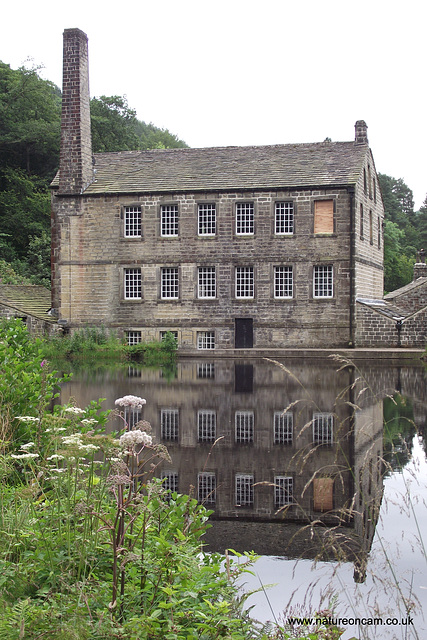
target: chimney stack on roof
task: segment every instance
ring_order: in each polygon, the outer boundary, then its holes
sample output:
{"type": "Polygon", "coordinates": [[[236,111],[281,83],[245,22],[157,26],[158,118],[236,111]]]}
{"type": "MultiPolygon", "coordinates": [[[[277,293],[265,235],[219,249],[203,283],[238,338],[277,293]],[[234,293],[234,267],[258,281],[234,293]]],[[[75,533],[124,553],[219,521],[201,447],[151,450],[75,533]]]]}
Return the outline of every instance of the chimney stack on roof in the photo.
{"type": "Polygon", "coordinates": [[[59,193],[68,194],[81,194],[93,179],[93,174],[89,84],[88,57],[88,39],[85,33],[78,29],[65,29],[63,35],[63,82],[60,161],[59,174],[59,193]]]}
{"type": "Polygon", "coordinates": [[[355,143],[358,144],[368,144],[367,127],[368,129],[366,122],[363,120],[358,120],[355,124],[355,143]]]}

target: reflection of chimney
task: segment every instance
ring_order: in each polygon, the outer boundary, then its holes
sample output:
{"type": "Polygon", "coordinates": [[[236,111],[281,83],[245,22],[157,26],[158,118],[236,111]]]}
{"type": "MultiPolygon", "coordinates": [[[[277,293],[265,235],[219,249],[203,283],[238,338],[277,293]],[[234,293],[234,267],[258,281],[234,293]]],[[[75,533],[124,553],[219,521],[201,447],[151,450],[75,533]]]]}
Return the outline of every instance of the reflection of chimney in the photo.
{"type": "Polygon", "coordinates": [[[355,124],[355,143],[358,144],[368,144],[367,129],[368,128],[365,121],[363,120],[358,120],[355,124]]]}
{"type": "Polygon", "coordinates": [[[78,29],[65,29],[63,36],[63,84],[59,181],[59,194],[80,194],[93,181],[92,149],[90,113],[89,79],[88,70],[88,39],[85,33],[78,29]]]}

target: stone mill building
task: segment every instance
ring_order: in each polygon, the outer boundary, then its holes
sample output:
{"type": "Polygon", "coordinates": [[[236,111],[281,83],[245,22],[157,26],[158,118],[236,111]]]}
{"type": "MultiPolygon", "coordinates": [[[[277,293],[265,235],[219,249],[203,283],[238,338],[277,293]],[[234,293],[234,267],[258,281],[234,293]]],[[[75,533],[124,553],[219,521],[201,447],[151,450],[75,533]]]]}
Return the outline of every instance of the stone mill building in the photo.
{"type": "Polygon", "coordinates": [[[383,205],[365,121],[357,121],[352,141],[263,146],[135,151],[93,154],[91,143],[87,36],[82,31],[68,28],[64,33],[63,99],[60,168],[52,186],[52,227],[53,309],[60,323],[69,330],[88,325],[102,325],[126,336],[129,343],[160,338],[165,331],[174,331],[181,351],[303,347],[320,348],[363,346],[363,332],[358,326],[357,299],[368,301],[383,299],[383,205]]]}

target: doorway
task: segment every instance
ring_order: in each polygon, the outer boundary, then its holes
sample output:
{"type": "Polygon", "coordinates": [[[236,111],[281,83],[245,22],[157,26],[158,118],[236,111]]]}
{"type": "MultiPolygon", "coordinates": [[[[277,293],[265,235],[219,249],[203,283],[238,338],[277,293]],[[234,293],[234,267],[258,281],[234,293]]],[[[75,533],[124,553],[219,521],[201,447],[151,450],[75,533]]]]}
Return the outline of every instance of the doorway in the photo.
{"type": "Polygon", "coordinates": [[[235,318],[235,348],[241,349],[246,348],[253,348],[253,318],[235,318]]]}

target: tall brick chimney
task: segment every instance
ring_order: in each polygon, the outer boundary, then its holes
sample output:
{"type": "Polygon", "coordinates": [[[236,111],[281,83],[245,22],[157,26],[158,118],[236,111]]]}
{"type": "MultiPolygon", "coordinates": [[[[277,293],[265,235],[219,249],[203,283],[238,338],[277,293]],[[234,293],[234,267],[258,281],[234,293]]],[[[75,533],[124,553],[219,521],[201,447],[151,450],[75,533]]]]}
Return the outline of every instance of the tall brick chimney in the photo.
{"type": "Polygon", "coordinates": [[[59,194],[80,194],[93,180],[92,145],[91,137],[89,81],[88,66],[88,39],[85,33],[78,29],[66,29],[63,34],[63,84],[60,161],[59,172],[59,194]]]}
{"type": "Polygon", "coordinates": [[[366,122],[363,120],[358,120],[355,124],[355,143],[358,144],[368,144],[368,140],[367,131],[368,128],[366,122]]]}

